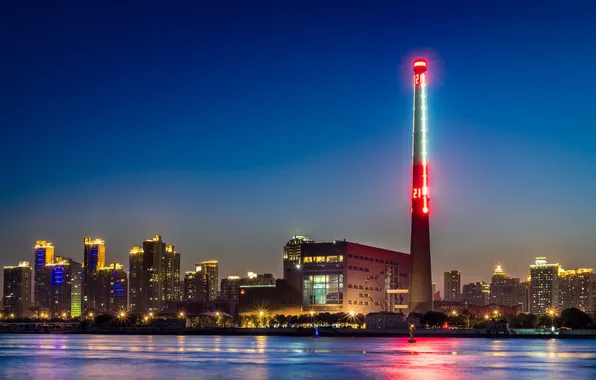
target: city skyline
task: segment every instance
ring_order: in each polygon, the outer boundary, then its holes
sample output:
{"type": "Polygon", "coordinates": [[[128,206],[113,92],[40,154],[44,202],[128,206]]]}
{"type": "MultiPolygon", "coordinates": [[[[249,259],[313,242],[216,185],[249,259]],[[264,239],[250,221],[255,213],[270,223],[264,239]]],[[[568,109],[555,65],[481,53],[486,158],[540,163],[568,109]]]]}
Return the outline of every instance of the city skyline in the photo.
{"type": "Polygon", "coordinates": [[[130,246],[157,233],[176,243],[183,271],[204,260],[219,259],[222,277],[252,270],[281,276],[280,252],[293,234],[305,235],[317,241],[347,240],[409,253],[411,130],[411,56],[422,54],[438,69],[429,79],[430,141],[433,179],[432,258],[433,279],[441,290],[442,273],[456,268],[462,272],[462,284],[488,279],[497,263],[505,264],[510,275],[523,278],[537,255],[570,267],[595,267],[593,207],[577,194],[596,191],[596,179],[587,176],[595,159],[590,146],[594,116],[589,110],[594,73],[582,71],[580,87],[574,79],[570,60],[594,58],[585,48],[593,38],[586,12],[560,22],[569,11],[543,7],[541,17],[530,21],[518,15],[535,11],[522,3],[513,13],[502,9],[469,17],[476,8],[460,3],[447,9],[438,5],[429,9],[424,23],[408,16],[414,5],[391,5],[363,10],[352,4],[339,8],[321,4],[307,24],[283,5],[274,5],[270,13],[243,18],[243,4],[232,12],[217,4],[198,9],[142,9],[134,21],[105,8],[79,19],[71,16],[77,11],[39,8],[26,23],[23,9],[9,9],[0,16],[7,33],[0,34],[0,43],[10,58],[1,63],[4,105],[0,117],[7,124],[7,148],[0,153],[5,186],[0,191],[2,254],[4,266],[32,260],[32,244],[41,238],[54,242],[56,254],[81,260],[80,237],[101,236],[111,261],[127,263],[130,246]],[[98,42],[90,51],[72,35],[89,34],[98,42]],[[546,61],[539,51],[549,45],[560,52],[546,61]],[[50,19],[63,21],[64,30],[52,29],[50,19]],[[584,178],[580,190],[569,191],[576,178],[584,178]],[[556,16],[561,30],[550,32],[556,16]],[[494,22],[507,26],[490,30],[494,22]],[[139,47],[129,54],[125,46],[139,47]],[[156,151],[144,147],[153,143],[156,151]]]}

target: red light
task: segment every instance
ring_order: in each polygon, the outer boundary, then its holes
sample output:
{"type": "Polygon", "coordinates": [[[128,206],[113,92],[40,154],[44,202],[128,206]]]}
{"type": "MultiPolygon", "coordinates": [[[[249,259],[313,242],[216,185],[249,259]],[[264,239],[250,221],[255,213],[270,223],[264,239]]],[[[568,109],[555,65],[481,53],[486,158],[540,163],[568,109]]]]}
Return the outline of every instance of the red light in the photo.
{"type": "Polygon", "coordinates": [[[424,214],[427,214],[429,211],[428,207],[424,207],[423,210],[422,210],[424,214]]]}
{"type": "Polygon", "coordinates": [[[427,62],[422,60],[416,60],[414,63],[414,67],[425,67],[427,66],[427,62]]]}

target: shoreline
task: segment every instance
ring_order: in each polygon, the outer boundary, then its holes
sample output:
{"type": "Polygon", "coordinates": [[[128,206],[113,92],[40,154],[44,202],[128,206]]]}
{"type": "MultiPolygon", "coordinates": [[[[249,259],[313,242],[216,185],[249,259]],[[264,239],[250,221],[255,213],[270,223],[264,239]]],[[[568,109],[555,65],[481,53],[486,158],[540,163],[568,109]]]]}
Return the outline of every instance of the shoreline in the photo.
{"type": "MultiPolygon", "coordinates": [[[[111,328],[109,329],[69,330],[61,331],[2,331],[0,334],[38,334],[61,335],[163,335],[186,336],[198,335],[205,336],[274,336],[297,337],[315,337],[315,328],[290,329],[278,328],[222,328],[170,329],[141,329],[111,328]]],[[[414,338],[473,338],[496,339],[596,339],[596,330],[580,330],[559,332],[558,334],[546,333],[513,333],[488,334],[483,330],[417,330],[414,338]]],[[[386,330],[382,331],[351,329],[342,329],[320,328],[318,336],[323,339],[332,337],[339,338],[356,338],[395,337],[406,338],[410,336],[408,330],[386,330]]]]}

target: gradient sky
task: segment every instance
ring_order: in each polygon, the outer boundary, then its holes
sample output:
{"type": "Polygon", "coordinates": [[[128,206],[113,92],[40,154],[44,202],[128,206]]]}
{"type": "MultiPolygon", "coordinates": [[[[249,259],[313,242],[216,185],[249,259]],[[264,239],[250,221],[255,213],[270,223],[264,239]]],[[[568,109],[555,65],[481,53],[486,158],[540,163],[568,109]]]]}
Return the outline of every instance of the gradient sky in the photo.
{"type": "Polygon", "coordinates": [[[409,252],[412,108],[411,59],[421,53],[429,59],[429,77],[432,258],[434,280],[442,290],[443,270],[460,269],[463,282],[489,280],[497,261],[511,274],[524,277],[537,254],[568,267],[596,266],[596,231],[595,118],[596,5],[589,1],[547,2],[538,6],[532,1],[361,1],[204,1],[188,2],[86,2],[4,1],[0,6],[0,125],[2,129],[0,208],[1,263],[5,266],[33,256],[32,246],[38,238],[55,242],[56,253],[81,259],[84,235],[105,237],[108,261],[128,262],[128,249],[157,233],[182,253],[182,272],[203,259],[220,259],[220,277],[250,271],[281,273],[281,247],[294,234],[305,234],[318,241],[342,239],[409,252]]]}

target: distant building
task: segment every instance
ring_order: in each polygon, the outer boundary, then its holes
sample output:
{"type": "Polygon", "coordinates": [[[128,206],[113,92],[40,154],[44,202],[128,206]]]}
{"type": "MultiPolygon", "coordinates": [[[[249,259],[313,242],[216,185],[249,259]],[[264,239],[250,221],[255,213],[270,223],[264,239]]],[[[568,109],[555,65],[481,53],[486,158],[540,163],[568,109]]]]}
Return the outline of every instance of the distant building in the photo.
{"type": "Polygon", "coordinates": [[[97,238],[85,237],[84,242],[83,282],[83,307],[84,311],[98,311],[104,309],[106,301],[100,290],[101,288],[99,274],[99,269],[105,266],[105,243],[103,239],[97,238]]]}
{"type": "Polygon", "coordinates": [[[596,311],[596,275],[591,268],[581,268],[574,270],[561,270],[559,273],[559,305],[561,310],[568,308],[576,308],[593,316],[596,311]]]}
{"type": "Polygon", "coordinates": [[[82,297],[81,293],[82,277],[82,264],[66,257],[57,256],[54,264],[46,264],[46,271],[51,274],[50,289],[50,304],[49,313],[50,317],[77,317],[81,315],[82,309],[82,297]]]}
{"type": "Polygon", "coordinates": [[[559,300],[559,275],[560,266],[558,263],[554,264],[549,264],[545,257],[538,257],[533,265],[530,266],[530,274],[531,278],[530,285],[530,293],[531,299],[530,312],[534,314],[545,314],[549,308],[558,306],[559,300]]]}
{"type": "Polygon", "coordinates": [[[226,278],[221,280],[220,291],[220,298],[226,300],[233,300],[238,301],[240,293],[240,287],[242,280],[239,276],[229,276],[226,278]]]}
{"type": "Polygon", "coordinates": [[[32,270],[28,262],[24,261],[17,266],[4,266],[4,290],[3,305],[5,313],[14,315],[14,317],[21,318],[31,315],[30,308],[32,304],[31,299],[32,270]]]}
{"type": "Polygon", "coordinates": [[[112,263],[109,265],[101,269],[102,273],[106,280],[108,295],[108,311],[113,312],[128,309],[128,277],[123,265],[119,263],[112,263]]]}
{"type": "Polygon", "coordinates": [[[238,312],[246,315],[248,314],[257,315],[261,313],[265,313],[270,316],[275,314],[298,315],[302,313],[302,297],[298,291],[285,280],[276,280],[276,287],[257,287],[241,288],[238,303],[238,312]]]}
{"type": "Polygon", "coordinates": [[[154,238],[144,241],[142,247],[135,246],[130,250],[129,261],[130,275],[131,279],[129,289],[131,307],[134,312],[159,312],[165,309],[167,301],[179,301],[181,296],[180,281],[180,256],[173,245],[167,245],[157,234],[154,238]]]}
{"type": "Polygon", "coordinates": [[[45,265],[54,263],[54,247],[51,242],[43,240],[37,240],[34,249],[34,304],[40,313],[49,313],[50,305],[50,274],[46,273],[45,265]]]}
{"type": "Polygon", "coordinates": [[[523,313],[530,313],[530,307],[531,303],[530,294],[530,280],[528,277],[527,281],[521,282],[520,282],[519,286],[521,294],[521,298],[522,310],[523,313]]]}
{"type": "Polygon", "coordinates": [[[197,283],[196,285],[197,271],[187,271],[184,276],[183,297],[183,301],[198,301],[197,292],[197,283]]]}
{"type": "Polygon", "coordinates": [[[301,248],[301,270],[303,278],[302,295],[303,310],[312,310],[320,312],[344,312],[351,311],[364,314],[371,312],[386,311],[398,312],[408,310],[408,294],[410,255],[394,251],[343,241],[335,241],[327,243],[311,243],[303,244],[301,248]]]}
{"type": "Polygon", "coordinates": [[[444,300],[450,301],[454,301],[461,300],[461,275],[460,271],[452,270],[452,271],[444,273],[444,291],[445,293],[444,300]]]}
{"type": "Polygon", "coordinates": [[[490,291],[490,303],[501,306],[509,307],[513,308],[523,304],[524,296],[525,294],[518,278],[511,278],[507,276],[501,265],[497,265],[497,266],[491,280],[490,291]]]}
{"type": "Polygon", "coordinates": [[[238,300],[240,294],[241,288],[266,287],[276,287],[276,281],[272,274],[268,273],[263,274],[259,274],[249,271],[247,277],[231,276],[225,279],[222,279],[220,289],[221,289],[220,296],[221,299],[238,300]]]}
{"type": "Polygon", "coordinates": [[[462,293],[463,301],[468,305],[484,306],[489,304],[490,292],[490,285],[483,282],[473,282],[475,283],[470,283],[463,286],[462,293]]]}
{"type": "Polygon", "coordinates": [[[302,276],[301,267],[302,247],[307,244],[312,244],[314,241],[304,236],[294,236],[291,240],[287,242],[283,249],[283,279],[286,280],[287,284],[292,287],[302,295],[302,276]]]}
{"type": "Polygon", "coordinates": [[[210,301],[217,299],[219,282],[218,273],[218,260],[210,260],[208,261],[204,261],[200,264],[195,265],[195,271],[196,269],[198,280],[197,293],[202,293],[205,295],[198,294],[200,300],[204,299],[210,301]]]}

